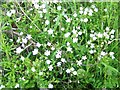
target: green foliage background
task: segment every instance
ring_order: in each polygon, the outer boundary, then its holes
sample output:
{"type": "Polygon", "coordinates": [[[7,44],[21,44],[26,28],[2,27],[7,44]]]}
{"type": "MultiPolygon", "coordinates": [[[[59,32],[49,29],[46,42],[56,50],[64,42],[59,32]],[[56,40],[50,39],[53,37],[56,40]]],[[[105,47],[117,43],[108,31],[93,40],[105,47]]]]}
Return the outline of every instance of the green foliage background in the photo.
{"type": "Polygon", "coordinates": [[[0,58],[1,60],[0,65],[0,69],[2,69],[1,74],[0,85],[4,85],[6,89],[7,88],[14,88],[17,82],[18,84],[19,82],[20,88],[30,88],[34,87],[43,88],[48,88],[48,84],[51,83],[54,85],[54,88],[59,88],[63,89],[68,88],[83,88],[87,89],[92,88],[118,88],[119,86],[119,82],[118,82],[120,78],[119,75],[119,47],[120,47],[118,38],[119,28],[118,29],[119,23],[118,24],[120,12],[119,14],[119,3],[117,2],[95,2],[91,3],[85,2],[66,2],[54,4],[47,5],[47,9],[50,13],[43,14],[43,18],[40,18],[40,16],[36,9],[35,9],[31,3],[26,2],[20,3],[20,6],[19,5],[17,2],[2,2],[1,6],[0,25],[1,25],[0,32],[0,58]],[[31,34],[33,41],[36,41],[42,44],[46,44],[46,42],[50,41],[58,49],[52,53],[50,57],[47,57],[52,60],[55,69],[51,72],[50,73],[47,69],[48,66],[45,63],[46,58],[44,54],[44,51],[49,48],[45,46],[39,48],[40,52],[37,56],[33,56],[31,50],[33,50],[34,45],[29,48],[29,52],[25,51],[18,55],[14,52],[16,48],[20,44],[16,44],[17,36],[12,37],[10,33],[5,33],[2,31],[8,30],[12,30],[14,24],[15,25],[17,26],[17,31],[18,33],[22,31],[24,35],[29,34],[31,34]],[[101,43],[106,39],[104,38],[99,40],[95,42],[96,46],[97,54],[93,55],[88,54],[89,49],[84,45],[87,45],[87,41],[90,40],[90,36],[91,30],[95,30],[95,32],[101,32],[101,33],[105,32],[105,29],[107,26],[116,30],[115,35],[115,39],[117,39],[110,44],[111,45],[105,44],[103,48],[100,48],[101,43]],[[63,71],[62,75],[59,74],[59,70],[62,70],[56,67],[55,64],[58,60],[55,57],[56,51],[60,49],[61,49],[65,52],[66,50],[66,45],[65,47],[66,42],[70,42],[75,51],[74,53],[64,53],[64,57],[68,58],[72,61],[68,62],[64,67],[64,65],[60,68],[66,68],[71,67],[71,62],[73,63],[73,68],[74,66],[77,71],[78,75],[76,76],[72,76],[67,74],[63,71]],[[79,15],[77,20],[73,16],[74,11],[79,12],[79,7],[81,6],[86,7],[90,7],[94,3],[99,10],[99,11],[91,16],[79,15]],[[80,25],[82,29],[83,32],[85,32],[81,38],[80,39],[79,43],[73,43],[72,40],[73,35],[69,38],[65,39],[63,35],[67,32],[72,31],[73,27],[78,27],[76,26],[80,25]],[[66,24],[65,19],[62,15],[62,9],[61,11],[57,11],[55,7],[59,5],[63,6],[62,7],[62,8],[66,8],[68,16],[72,18],[73,19],[71,23],[67,23],[66,24]],[[115,58],[113,61],[109,55],[107,55],[100,60],[100,61],[97,59],[99,54],[102,50],[111,51],[115,53],[115,58]],[[82,57],[83,55],[87,55],[88,56],[88,60],[84,62],[83,61],[83,66],[78,67],[75,63],[75,59],[76,60],[82,57]],[[55,37],[53,37],[46,32],[44,28],[53,28],[55,33],[55,37]],[[14,9],[18,11],[18,12],[10,17],[6,16],[6,12],[10,10],[14,9]],[[92,22],[85,23],[81,23],[80,18],[84,18],[87,17],[92,22]],[[49,26],[42,24],[47,18],[50,22],[49,26]],[[32,72],[30,68],[34,66],[36,70],[36,72],[32,72]],[[25,58],[24,62],[20,60],[21,55],[25,57],[25,58]],[[58,18],[57,22],[53,22],[53,19],[57,16],[58,16],[58,18]],[[26,14],[27,15],[22,15],[23,13],[20,8],[21,5],[22,8],[26,14]],[[16,22],[16,18],[17,18],[21,16],[21,20],[18,22],[16,22]],[[44,71],[44,74],[41,76],[39,75],[39,71],[44,71]],[[65,27],[66,31],[61,31],[61,27],[65,27]],[[104,12],[104,8],[107,8],[108,12],[104,12]],[[10,42],[10,38],[12,38],[14,42],[10,42]],[[26,78],[24,79],[26,80],[21,80],[22,77],[26,78]],[[33,11],[28,9],[33,8],[33,11]],[[69,80],[73,80],[70,83],[69,80]],[[13,67],[16,65],[16,68],[13,67]],[[9,25],[6,24],[9,23],[9,25]],[[29,27],[32,26],[32,28],[29,27]],[[103,27],[102,25],[103,22],[103,27]]]}

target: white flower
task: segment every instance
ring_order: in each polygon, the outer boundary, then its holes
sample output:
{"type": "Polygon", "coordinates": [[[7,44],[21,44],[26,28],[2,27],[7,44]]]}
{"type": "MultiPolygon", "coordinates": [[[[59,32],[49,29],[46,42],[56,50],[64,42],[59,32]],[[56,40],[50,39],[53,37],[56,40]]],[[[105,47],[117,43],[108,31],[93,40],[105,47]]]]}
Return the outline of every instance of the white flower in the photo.
{"type": "Polygon", "coordinates": [[[19,43],[21,39],[20,38],[19,36],[16,42],[19,43]]]}
{"type": "Polygon", "coordinates": [[[22,55],[20,59],[23,61],[25,60],[25,59],[22,55]]]}
{"type": "Polygon", "coordinates": [[[78,26],[77,29],[80,29],[80,26],[78,26]]]}
{"type": "Polygon", "coordinates": [[[97,50],[94,50],[94,54],[96,51],[97,50]]]}
{"type": "Polygon", "coordinates": [[[26,38],[22,38],[22,43],[26,44],[28,40],[26,38]]]}
{"type": "Polygon", "coordinates": [[[45,23],[47,25],[49,25],[50,21],[49,23],[49,20],[46,20],[45,23]]]}
{"type": "Polygon", "coordinates": [[[53,34],[53,30],[51,28],[48,30],[48,34],[53,34]]]}
{"type": "Polygon", "coordinates": [[[51,64],[48,68],[49,68],[49,71],[52,71],[53,67],[51,64]]]}
{"type": "Polygon", "coordinates": [[[82,56],[82,60],[86,60],[88,58],[86,56],[82,56]]]}
{"type": "Polygon", "coordinates": [[[32,28],[32,26],[29,27],[32,28]]]}
{"type": "Polygon", "coordinates": [[[94,48],[94,44],[91,44],[90,48],[94,48]]]}
{"type": "Polygon", "coordinates": [[[84,15],[87,15],[87,11],[84,11],[84,15]]]}
{"type": "Polygon", "coordinates": [[[70,44],[71,43],[67,42],[67,46],[70,46],[70,44]]]}
{"type": "Polygon", "coordinates": [[[108,36],[107,32],[104,32],[103,35],[106,37],[107,34],[108,36]]]}
{"type": "Polygon", "coordinates": [[[83,10],[83,7],[80,7],[80,10],[83,10]]]}
{"type": "Polygon", "coordinates": [[[53,84],[49,84],[48,87],[49,88],[53,88],[53,84]]]}
{"type": "Polygon", "coordinates": [[[86,18],[85,17],[84,22],[88,22],[88,19],[86,18]]]}
{"type": "Polygon", "coordinates": [[[16,53],[19,54],[24,50],[20,47],[19,46],[16,50],[16,53]]]}
{"type": "Polygon", "coordinates": [[[67,69],[66,72],[69,73],[71,72],[70,69],[67,69]]]}
{"type": "Polygon", "coordinates": [[[66,15],[64,12],[63,16],[67,19],[68,19],[67,13],[66,15]]]}
{"type": "Polygon", "coordinates": [[[101,56],[105,56],[106,54],[106,52],[102,51],[101,54],[101,56]]]}
{"type": "Polygon", "coordinates": [[[98,38],[102,38],[104,36],[100,33],[97,34],[98,38]]]}
{"type": "Polygon", "coordinates": [[[67,18],[66,22],[71,22],[71,19],[69,18],[67,18]]]}
{"type": "Polygon", "coordinates": [[[93,5],[90,6],[93,8],[97,7],[93,4],[93,5]]]}
{"type": "Polygon", "coordinates": [[[15,14],[15,10],[11,10],[11,13],[14,14],[15,14]]]}
{"type": "Polygon", "coordinates": [[[82,17],[80,20],[82,23],[84,21],[82,17]]]}
{"type": "Polygon", "coordinates": [[[66,62],[65,58],[61,58],[61,60],[63,63],[66,62]]]}
{"type": "Polygon", "coordinates": [[[43,72],[39,72],[40,77],[42,74],[43,76],[43,72]]]}
{"type": "Polygon", "coordinates": [[[77,32],[78,31],[74,29],[72,30],[73,34],[76,34],[77,32]]]}
{"type": "Polygon", "coordinates": [[[20,78],[24,81],[25,81],[25,78],[24,77],[20,78]]]}
{"type": "Polygon", "coordinates": [[[12,13],[9,11],[5,14],[10,17],[11,17],[12,13]]]}
{"type": "Polygon", "coordinates": [[[107,8],[105,8],[104,11],[107,12],[107,8]]]}
{"type": "Polygon", "coordinates": [[[61,54],[57,53],[56,56],[56,58],[61,58],[61,54]]]}
{"type": "Polygon", "coordinates": [[[60,11],[61,10],[61,6],[58,6],[57,9],[58,10],[60,11]]]}
{"type": "Polygon", "coordinates": [[[82,65],[82,61],[80,59],[78,62],[77,60],[77,65],[81,66],[82,65]]]}
{"type": "Polygon", "coordinates": [[[23,34],[23,32],[18,33],[20,34],[21,37],[23,34]]]}
{"type": "Polygon", "coordinates": [[[21,46],[24,48],[25,46],[25,44],[23,42],[21,46]]]}
{"type": "Polygon", "coordinates": [[[62,10],[65,12],[68,10],[66,9],[62,10]]]}
{"type": "Polygon", "coordinates": [[[92,54],[94,53],[94,50],[90,50],[89,53],[92,54]]]}
{"type": "Polygon", "coordinates": [[[92,16],[92,13],[90,12],[87,14],[90,16],[92,16]]]}
{"type": "Polygon", "coordinates": [[[52,21],[55,22],[58,20],[58,17],[57,17],[52,21]]]}
{"type": "Polygon", "coordinates": [[[61,62],[57,62],[57,65],[58,67],[61,66],[61,62]]]}
{"type": "Polygon", "coordinates": [[[79,13],[82,14],[83,14],[83,10],[80,10],[79,13]]]}
{"type": "Polygon", "coordinates": [[[93,10],[91,9],[90,8],[89,13],[93,13],[93,10]]]}
{"type": "Polygon", "coordinates": [[[33,38],[30,36],[32,35],[27,34],[26,38],[29,39],[33,38]]]}
{"type": "Polygon", "coordinates": [[[98,8],[94,8],[94,11],[97,12],[98,12],[98,8]]]}
{"type": "Polygon", "coordinates": [[[48,60],[45,62],[49,65],[51,62],[52,61],[48,60]]]}
{"type": "Polygon", "coordinates": [[[95,36],[95,34],[90,34],[90,36],[91,38],[95,36]]]}
{"type": "Polygon", "coordinates": [[[35,4],[39,2],[39,0],[32,0],[32,3],[35,4]]]}
{"type": "Polygon", "coordinates": [[[2,90],[2,88],[6,88],[4,87],[6,86],[2,85],[0,86],[0,90],[2,90]]]}
{"type": "Polygon", "coordinates": [[[18,66],[15,64],[14,67],[15,68],[18,66]]]}
{"type": "Polygon", "coordinates": [[[91,44],[91,41],[88,41],[87,43],[88,45],[91,44]]]}
{"type": "Polygon", "coordinates": [[[95,2],[93,0],[89,0],[90,3],[95,2]]]}
{"type": "Polygon", "coordinates": [[[19,88],[19,84],[17,84],[16,83],[15,88],[19,88]]]}
{"type": "Polygon", "coordinates": [[[87,7],[83,10],[87,12],[89,11],[89,8],[87,7]]]}
{"type": "Polygon", "coordinates": [[[79,30],[78,35],[82,35],[82,32],[80,31],[79,30]]]}
{"type": "MultiPolygon", "coordinates": [[[[41,12],[40,14],[40,18],[43,18],[43,16],[41,12]]],[[[43,22],[42,21],[42,23],[43,23],[43,22]]]]}
{"type": "Polygon", "coordinates": [[[35,3],[34,6],[37,10],[40,6],[38,5],[40,4],[35,3]]]}
{"type": "Polygon", "coordinates": [[[51,46],[51,43],[49,42],[46,43],[48,44],[46,45],[51,46]]]}
{"type": "Polygon", "coordinates": [[[69,46],[68,48],[67,46],[67,51],[71,52],[72,50],[73,49],[69,46]]]}
{"type": "Polygon", "coordinates": [[[72,15],[75,17],[77,17],[77,14],[75,13],[72,15]]]}
{"type": "Polygon", "coordinates": [[[110,33],[110,34],[114,34],[115,32],[116,31],[112,29],[110,33]]]}
{"type": "Polygon", "coordinates": [[[38,41],[36,44],[37,47],[40,47],[41,45],[38,41]]]}
{"type": "Polygon", "coordinates": [[[42,8],[46,8],[46,4],[42,4],[41,7],[42,8]]]}
{"type": "Polygon", "coordinates": [[[68,32],[64,35],[66,38],[70,36],[70,34],[72,33],[68,32]]]}
{"type": "Polygon", "coordinates": [[[73,43],[77,43],[78,42],[78,38],[73,38],[73,43]]]}
{"type": "Polygon", "coordinates": [[[10,42],[13,42],[13,39],[10,39],[10,42]]]}
{"type": "Polygon", "coordinates": [[[69,83],[73,82],[71,81],[73,80],[69,80],[69,83]]]}
{"type": "Polygon", "coordinates": [[[112,59],[116,59],[114,58],[116,57],[112,56],[111,55],[112,59]]]}
{"type": "Polygon", "coordinates": [[[50,54],[50,51],[48,50],[46,50],[44,54],[47,56],[51,55],[50,54]]]}
{"type": "Polygon", "coordinates": [[[66,29],[63,27],[60,29],[63,31],[66,29]]]}
{"type": "Polygon", "coordinates": [[[38,53],[38,49],[37,48],[32,51],[33,53],[33,55],[37,55],[38,53]]]}
{"type": "Polygon", "coordinates": [[[112,42],[113,41],[108,41],[108,44],[111,44],[112,42]]]}
{"type": "Polygon", "coordinates": [[[109,27],[106,27],[106,31],[109,31],[110,30],[109,27]]]}
{"type": "Polygon", "coordinates": [[[33,72],[35,72],[36,71],[34,67],[32,67],[31,70],[33,72]]]}
{"type": "Polygon", "coordinates": [[[77,75],[77,71],[73,71],[73,74],[76,75],[77,75]]]}
{"type": "Polygon", "coordinates": [[[114,55],[114,52],[110,52],[109,55],[112,56],[114,55]]]}
{"type": "Polygon", "coordinates": [[[98,38],[95,36],[91,39],[96,40],[98,38]]]}
{"type": "Polygon", "coordinates": [[[74,70],[73,66],[71,69],[70,67],[70,71],[74,71],[74,70]]]}
{"type": "Polygon", "coordinates": [[[55,50],[55,47],[53,46],[52,45],[51,50],[55,50]]]}
{"type": "Polygon", "coordinates": [[[112,40],[114,37],[114,35],[109,36],[111,37],[112,40]]]}

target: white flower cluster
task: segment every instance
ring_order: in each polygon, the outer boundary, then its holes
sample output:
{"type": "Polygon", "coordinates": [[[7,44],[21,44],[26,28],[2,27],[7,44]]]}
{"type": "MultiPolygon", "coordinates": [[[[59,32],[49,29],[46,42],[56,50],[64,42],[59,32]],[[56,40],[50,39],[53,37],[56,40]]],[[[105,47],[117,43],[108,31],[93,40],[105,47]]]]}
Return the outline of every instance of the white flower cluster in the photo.
{"type": "MultiPolygon", "coordinates": [[[[40,21],[44,28],[42,33],[46,33],[43,36],[45,40],[45,42],[34,42],[31,35],[29,34],[26,35],[22,32],[20,32],[16,41],[17,45],[16,51],[15,49],[16,54],[20,55],[20,60],[24,61],[26,60],[25,56],[21,54],[23,52],[28,50],[28,52],[32,52],[33,57],[37,58],[38,59],[37,55],[41,56],[39,58],[45,65],[45,72],[41,70],[37,72],[37,69],[35,65],[30,68],[30,70],[34,73],[35,73],[39,72],[38,76],[54,73],[55,69],[57,73],[62,74],[65,72],[65,76],[69,75],[74,77],[79,76],[78,71],[83,65],[87,66],[86,64],[88,60],[92,60],[90,59],[95,57],[94,63],[95,59],[100,60],[104,57],[108,55],[110,58],[115,59],[115,53],[111,51],[108,51],[106,47],[115,39],[115,31],[114,29],[110,29],[110,27],[106,27],[106,28],[102,30],[98,30],[94,27],[93,30],[89,30],[89,24],[87,28],[87,24],[91,23],[92,19],[89,17],[93,17],[99,10],[94,4],[89,7],[85,7],[81,6],[80,7],[78,11],[74,11],[72,14],[68,14],[66,9],[64,9],[61,5],[55,6],[49,9],[50,4],[49,2],[43,3],[41,4],[39,0],[32,0],[32,4],[33,4],[41,20],[40,21]],[[52,14],[49,17],[49,13],[53,13],[58,14],[60,14],[51,19],[52,14]],[[61,21],[64,17],[64,23],[67,26],[62,25],[61,21]],[[57,40],[59,38],[58,34],[62,35],[60,37],[61,41],[57,40]],[[77,20],[79,23],[75,24],[77,20]],[[42,48],[42,53],[40,52],[41,48],[42,48]],[[30,50],[27,49],[31,46],[30,50]],[[52,26],[52,23],[54,23],[54,26],[52,26]],[[61,27],[57,28],[57,25],[61,27]],[[52,10],[52,12],[47,11],[52,10]],[[84,26],[82,25],[86,25],[84,29],[84,26]],[[62,41],[62,46],[61,44],[62,41]]],[[[16,10],[11,10],[7,12],[7,16],[11,17],[12,14],[15,14],[16,10]]],[[[49,81],[48,88],[52,88],[54,87],[51,81],[50,83],[49,81]]],[[[16,82],[15,88],[19,88],[21,86],[17,83],[16,82]]],[[[19,79],[25,81],[25,77],[23,77],[19,79]]],[[[15,64],[13,68],[17,68],[17,64],[15,64]]],[[[6,86],[1,85],[0,88],[4,88],[6,86]]],[[[30,26],[30,30],[34,27],[30,26]]],[[[104,9],[105,12],[107,12],[107,9],[104,9]]],[[[12,39],[11,42],[13,42],[12,39]]],[[[32,10],[34,9],[29,9],[32,10]]]]}
{"type": "MultiPolygon", "coordinates": [[[[34,44],[35,47],[33,51],[32,50],[33,55],[37,55],[39,53],[39,49],[37,48],[40,48],[41,44],[39,42],[35,43],[36,42],[33,43],[32,38],[32,36],[28,34],[24,37],[23,32],[20,32],[19,35],[20,35],[16,41],[19,45],[20,44],[21,45],[17,47],[15,52],[18,54],[19,54],[27,48],[32,45],[32,44],[34,44]],[[31,41],[32,41],[32,42],[31,43],[31,41]]],[[[23,60],[23,56],[21,59],[23,60]]]]}
{"type": "MultiPolygon", "coordinates": [[[[78,26],[76,30],[74,26],[72,32],[68,32],[64,34],[65,39],[66,38],[70,38],[69,37],[71,34],[72,36],[73,43],[78,43],[78,39],[83,33],[83,32],[80,28],[80,26],[78,26]]],[[[71,53],[72,49],[68,44],[67,47],[68,45],[67,50],[68,51],[70,51],[71,53]]]]}
{"type": "Polygon", "coordinates": [[[66,73],[69,73],[67,74],[72,73],[73,75],[77,75],[77,71],[75,71],[75,70],[72,66],[72,68],[66,70],[66,73]]]}

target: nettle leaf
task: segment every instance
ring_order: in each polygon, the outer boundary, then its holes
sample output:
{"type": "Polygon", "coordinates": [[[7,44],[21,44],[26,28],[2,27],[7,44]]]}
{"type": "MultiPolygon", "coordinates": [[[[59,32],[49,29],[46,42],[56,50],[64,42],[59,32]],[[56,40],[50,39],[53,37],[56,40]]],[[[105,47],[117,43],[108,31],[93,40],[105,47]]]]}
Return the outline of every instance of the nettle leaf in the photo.
{"type": "Polygon", "coordinates": [[[6,4],[2,4],[3,9],[4,8],[8,8],[8,5],[6,4]]]}
{"type": "Polygon", "coordinates": [[[110,69],[108,70],[115,72],[113,73],[118,73],[119,71],[115,68],[103,62],[100,63],[102,64],[106,67],[104,68],[110,69]]]}
{"type": "Polygon", "coordinates": [[[26,81],[21,80],[20,82],[19,80],[20,86],[21,88],[25,88],[27,83],[29,83],[29,80],[24,80],[26,81]]]}
{"type": "Polygon", "coordinates": [[[26,84],[25,88],[31,88],[35,87],[35,82],[32,80],[28,80],[30,81],[26,84]]]}
{"type": "Polygon", "coordinates": [[[82,53],[84,53],[88,51],[85,45],[80,45],[79,48],[82,53]]]}
{"type": "Polygon", "coordinates": [[[38,87],[41,88],[47,88],[48,86],[48,81],[43,78],[39,78],[38,82],[37,83],[38,87]]]}
{"type": "Polygon", "coordinates": [[[101,88],[103,84],[101,81],[102,80],[96,80],[96,82],[94,84],[94,88],[101,88]]]}
{"type": "Polygon", "coordinates": [[[77,70],[79,77],[81,77],[85,76],[86,72],[84,69],[79,69],[77,70]]]}
{"type": "Polygon", "coordinates": [[[105,87],[109,88],[113,88],[114,86],[111,81],[107,80],[106,80],[104,84],[105,84],[105,87]]]}

